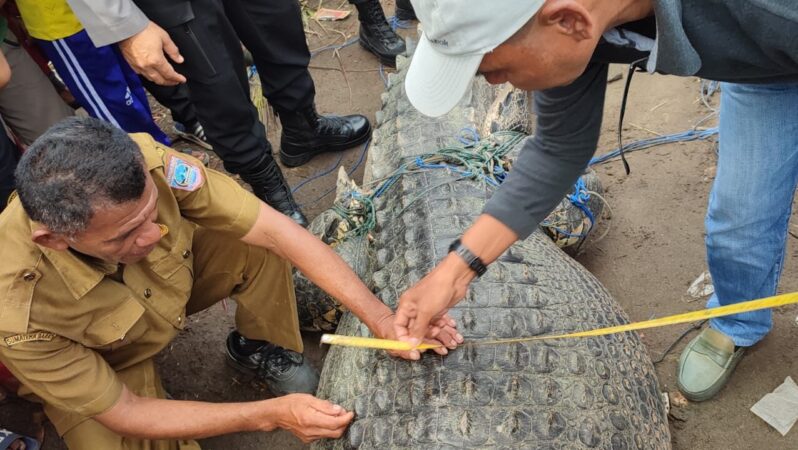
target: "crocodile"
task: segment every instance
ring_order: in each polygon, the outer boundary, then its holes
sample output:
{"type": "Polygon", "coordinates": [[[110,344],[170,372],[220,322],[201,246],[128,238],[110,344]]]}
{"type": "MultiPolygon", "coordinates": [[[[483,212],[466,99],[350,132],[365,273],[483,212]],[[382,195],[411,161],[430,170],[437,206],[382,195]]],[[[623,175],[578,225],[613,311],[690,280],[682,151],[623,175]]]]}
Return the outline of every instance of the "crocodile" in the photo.
{"type": "MultiPolygon", "coordinates": [[[[631,332],[600,337],[479,346],[478,341],[579,331],[629,322],[627,315],[595,277],[553,243],[543,232],[539,231],[515,244],[472,284],[464,300],[450,311],[467,343],[445,356],[426,353],[419,362],[403,361],[376,350],[332,346],[326,356],[317,395],[355,412],[355,418],[342,438],[316,441],[314,449],[386,448],[663,449],[671,448],[667,415],[653,365],[637,333],[631,332]]],[[[351,264],[382,301],[394,309],[402,292],[418,281],[447,254],[449,243],[463,232],[481,212],[493,189],[483,183],[459,178],[444,169],[405,174],[385,194],[375,200],[376,224],[368,235],[338,242],[335,250],[351,264]]],[[[529,94],[495,87],[476,77],[468,96],[450,113],[438,119],[425,118],[415,111],[404,95],[403,80],[408,61],[399,57],[398,72],[389,77],[366,166],[365,181],[385,179],[403,160],[447,145],[468,126],[483,135],[508,128],[530,132],[529,94]],[[509,114],[508,106],[525,114],[509,114]]],[[[330,328],[339,319],[337,334],[371,336],[369,330],[352,313],[327,311],[330,328]]],[[[315,233],[330,240],[341,220],[327,212],[314,222],[315,233]]],[[[298,280],[298,298],[312,290],[307,281],[298,280]]]]}

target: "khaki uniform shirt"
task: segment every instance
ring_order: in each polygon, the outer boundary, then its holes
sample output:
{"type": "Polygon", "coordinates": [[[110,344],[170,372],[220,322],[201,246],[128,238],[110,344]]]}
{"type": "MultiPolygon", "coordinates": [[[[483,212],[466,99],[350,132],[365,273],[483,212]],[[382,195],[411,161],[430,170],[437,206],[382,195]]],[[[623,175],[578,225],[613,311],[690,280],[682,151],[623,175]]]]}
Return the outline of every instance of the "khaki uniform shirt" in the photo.
{"type": "Polygon", "coordinates": [[[26,214],[18,199],[13,200],[0,217],[0,293],[0,359],[23,384],[22,395],[31,394],[44,401],[48,415],[62,434],[84,419],[108,410],[117,402],[122,390],[124,370],[147,360],[164,348],[185,325],[185,307],[192,289],[193,273],[192,238],[197,225],[241,237],[253,227],[259,211],[259,201],[226,175],[203,167],[198,161],[161,145],[145,134],[130,135],[139,146],[158,193],[158,222],[165,234],[152,252],[141,262],[125,266],[120,277],[117,266],[88,258],[71,251],[57,251],[39,246],[31,240],[31,232],[37,227],[26,214]]]}

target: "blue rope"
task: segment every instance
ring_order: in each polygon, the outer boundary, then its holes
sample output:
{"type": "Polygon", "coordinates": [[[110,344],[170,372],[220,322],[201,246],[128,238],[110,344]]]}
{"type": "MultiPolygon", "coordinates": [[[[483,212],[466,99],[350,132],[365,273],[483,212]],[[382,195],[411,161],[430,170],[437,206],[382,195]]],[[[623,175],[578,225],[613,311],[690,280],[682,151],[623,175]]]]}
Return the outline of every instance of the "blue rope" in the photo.
{"type": "MultiPolygon", "coordinates": [[[[628,153],[660,145],[678,142],[687,142],[697,140],[707,140],[715,137],[718,133],[718,128],[714,127],[703,130],[690,129],[686,131],[633,142],[623,146],[624,152],[628,153]]],[[[589,165],[590,166],[601,164],[620,156],[620,150],[617,148],[608,153],[591,159],[589,165]]]]}
{"type": "MultiPolygon", "coordinates": [[[[309,178],[304,180],[291,190],[292,194],[297,192],[299,189],[312,182],[327,175],[336,169],[340,164],[343,158],[343,152],[341,152],[335,164],[309,178]]],[[[353,167],[347,171],[347,175],[351,176],[363,162],[368,149],[371,139],[370,137],[363,145],[359,158],[353,167]]],[[[312,201],[298,205],[300,207],[313,205],[324,198],[336,189],[334,186],[312,201]]]]}
{"type": "Polygon", "coordinates": [[[460,129],[460,134],[457,139],[465,146],[473,146],[479,143],[480,139],[479,133],[473,126],[467,126],[460,129]]]}
{"type": "Polygon", "coordinates": [[[595,218],[593,213],[590,209],[587,204],[590,199],[590,194],[585,184],[583,177],[580,176],[574,186],[574,192],[565,196],[569,201],[583,212],[589,221],[589,227],[585,232],[577,234],[570,233],[555,227],[549,227],[569,237],[585,237],[590,233],[595,223],[595,218]]]}
{"type": "Polygon", "coordinates": [[[410,29],[414,27],[413,22],[408,20],[401,20],[397,18],[399,17],[393,16],[389,16],[387,20],[392,29],[395,31],[398,29],[410,29]]]}
{"type": "Polygon", "coordinates": [[[343,152],[340,152],[337,160],[331,166],[316,174],[311,177],[304,180],[293,188],[291,189],[292,194],[295,193],[304,186],[314,181],[327,175],[336,169],[340,164],[343,158],[343,152]]]}
{"type": "Polygon", "coordinates": [[[311,58],[325,51],[332,50],[336,50],[345,48],[354,44],[359,41],[359,37],[353,37],[347,41],[342,44],[338,45],[333,44],[322,47],[311,52],[311,58]]]}

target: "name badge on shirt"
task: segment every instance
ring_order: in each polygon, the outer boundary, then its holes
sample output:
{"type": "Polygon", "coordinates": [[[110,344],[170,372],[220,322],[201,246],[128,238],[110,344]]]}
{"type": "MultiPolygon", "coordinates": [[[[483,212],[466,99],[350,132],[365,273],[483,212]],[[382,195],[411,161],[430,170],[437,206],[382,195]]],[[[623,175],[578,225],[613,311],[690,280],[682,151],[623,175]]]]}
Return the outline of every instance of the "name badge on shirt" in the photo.
{"type": "Polygon", "coordinates": [[[7,336],[4,340],[7,346],[12,346],[20,343],[36,341],[51,341],[57,335],[54,333],[41,331],[39,332],[18,334],[8,337],[7,336]]]}

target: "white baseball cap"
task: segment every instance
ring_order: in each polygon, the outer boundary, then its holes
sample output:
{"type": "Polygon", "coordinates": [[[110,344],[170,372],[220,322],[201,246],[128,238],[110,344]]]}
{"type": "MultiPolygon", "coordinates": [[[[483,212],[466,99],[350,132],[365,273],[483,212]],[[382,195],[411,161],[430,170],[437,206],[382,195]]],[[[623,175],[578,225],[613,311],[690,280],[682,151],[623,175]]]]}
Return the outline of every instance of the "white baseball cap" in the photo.
{"type": "Polygon", "coordinates": [[[423,27],[423,32],[412,59],[405,81],[405,90],[410,101],[416,109],[427,116],[436,117],[445,114],[455,106],[466,92],[485,54],[491,51],[515,34],[542,6],[545,0],[411,0],[416,14],[423,27]]]}

